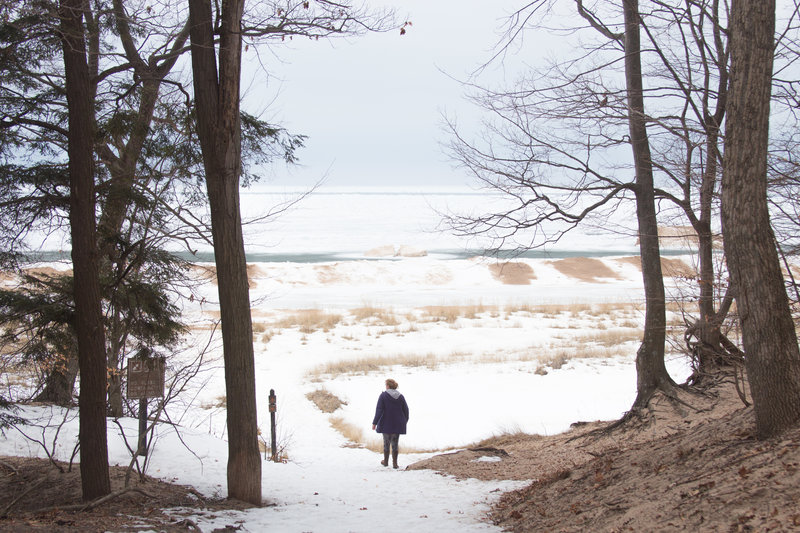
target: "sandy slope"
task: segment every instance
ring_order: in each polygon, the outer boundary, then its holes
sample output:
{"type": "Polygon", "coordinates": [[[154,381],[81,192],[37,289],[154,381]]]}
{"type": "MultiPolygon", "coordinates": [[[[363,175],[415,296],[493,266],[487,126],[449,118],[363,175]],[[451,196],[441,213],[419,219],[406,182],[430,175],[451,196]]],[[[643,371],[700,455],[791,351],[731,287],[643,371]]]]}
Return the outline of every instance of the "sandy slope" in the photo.
{"type": "Polygon", "coordinates": [[[693,407],[676,410],[663,396],[657,400],[647,420],[640,420],[600,436],[591,432],[605,426],[600,423],[581,425],[566,433],[549,437],[525,436],[484,443],[488,450],[462,452],[434,457],[410,468],[431,468],[454,475],[487,479],[536,479],[526,488],[505,494],[491,512],[491,519],[506,530],[521,531],[791,531],[800,527],[800,426],[773,440],[755,441],[752,408],[744,408],[729,380],[714,389],[682,396],[693,407]],[[501,459],[492,461],[478,459],[489,456],[501,459]]]}

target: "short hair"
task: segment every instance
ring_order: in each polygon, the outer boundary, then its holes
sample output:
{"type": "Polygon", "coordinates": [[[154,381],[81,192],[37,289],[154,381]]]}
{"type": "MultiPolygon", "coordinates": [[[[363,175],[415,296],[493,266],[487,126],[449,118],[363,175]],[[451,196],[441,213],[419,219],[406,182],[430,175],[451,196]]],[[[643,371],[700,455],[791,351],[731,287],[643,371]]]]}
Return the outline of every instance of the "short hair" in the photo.
{"type": "Polygon", "coordinates": [[[391,389],[397,389],[398,387],[398,383],[393,379],[387,379],[385,382],[387,387],[391,389]]]}

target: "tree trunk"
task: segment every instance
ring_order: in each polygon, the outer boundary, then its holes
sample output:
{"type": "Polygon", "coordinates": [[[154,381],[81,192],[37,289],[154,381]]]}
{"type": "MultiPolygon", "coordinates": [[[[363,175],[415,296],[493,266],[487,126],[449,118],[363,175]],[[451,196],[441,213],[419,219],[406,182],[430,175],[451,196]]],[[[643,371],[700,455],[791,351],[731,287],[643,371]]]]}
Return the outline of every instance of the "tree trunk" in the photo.
{"type": "Polygon", "coordinates": [[[61,27],[66,80],[65,85],[69,114],[68,148],[70,184],[70,216],[74,278],[75,325],[78,343],[80,378],[79,413],[80,467],[83,499],[88,500],[110,493],[107,442],[106,413],[106,363],[97,254],[93,154],[93,115],[90,80],[87,61],[80,0],[62,0],[60,5],[61,27]]]}
{"type": "Polygon", "coordinates": [[[641,259],[646,305],[643,339],[636,356],[637,380],[637,395],[633,409],[645,408],[656,390],[668,388],[674,385],[665,368],[664,355],[666,315],[664,286],[661,266],[651,157],[646,128],[646,119],[644,107],[642,73],[640,51],[640,36],[638,0],[623,0],[625,27],[625,69],[628,106],[629,128],[635,168],[637,216],[641,259]]]}
{"type": "Polygon", "coordinates": [[[731,362],[727,350],[723,349],[721,327],[727,312],[716,313],[714,301],[715,274],[713,252],[713,235],[711,230],[712,204],[717,176],[718,162],[719,124],[725,111],[724,104],[720,104],[720,108],[714,116],[708,115],[704,118],[708,127],[706,142],[707,163],[702,178],[699,197],[700,209],[700,219],[693,219],[693,225],[698,237],[699,277],[698,281],[700,290],[698,302],[699,318],[693,326],[693,333],[697,339],[697,344],[694,350],[694,356],[697,363],[697,370],[693,381],[700,384],[705,377],[714,374],[720,367],[729,366],[731,362]]]}
{"type": "Polygon", "coordinates": [[[736,299],[741,319],[746,366],[754,407],[757,437],[764,438],[777,434],[800,421],[800,353],[769,217],[766,188],[769,114],[774,46],[775,0],[735,0],[732,5],[731,32],[731,77],[722,186],[722,218],[725,252],[731,279],[736,289],[736,299]]]}
{"type": "Polygon", "coordinates": [[[121,315],[117,299],[112,296],[110,303],[112,315],[109,320],[110,324],[107,329],[108,343],[107,365],[108,369],[108,413],[110,417],[118,418],[123,416],[122,378],[121,357],[127,337],[124,321],[121,315]]]}
{"type": "Polygon", "coordinates": [[[239,179],[241,171],[241,152],[239,94],[241,55],[241,20],[244,4],[243,0],[231,0],[223,4],[222,26],[219,30],[219,77],[217,73],[211,6],[209,0],[189,0],[191,31],[191,52],[199,138],[203,155],[210,208],[221,315],[227,400],[227,423],[229,443],[228,474],[228,495],[261,506],[261,461],[258,446],[254,359],[248,283],[239,205],[239,179]]]}
{"type": "Polygon", "coordinates": [[[719,59],[716,108],[713,114],[708,110],[704,112],[704,119],[706,139],[706,167],[703,173],[699,194],[700,212],[699,220],[694,219],[693,224],[698,236],[698,247],[700,267],[700,293],[698,303],[700,317],[696,326],[697,330],[698,348],[697,358],[699,379],[714,372],[722,366],[729,366],[734,355],[724,348],[721,326],[725,319],[728,308],[724,304],[717,313],[714,304],[715,271],[713,260],[712,207],[718,176],[720,152],[719,147],[721,127],[727,110],[729,83],[728,71],[724,60],[726,56],[722,42],[721,24],[719,12],[720,6],[716,1],[712,7],[712,19],[714,23],[715,41],[719,59]]]}
{"type": "Polygon", "coordinates": [[[70,353],[64,356],[64,360],[57,363],[50,370],[45,379],[45,385],[42,391],[32,401],[50,403],[66,407],[72,405],[73,399],[73,391],[79,368],[78,357],[75,353],[70,353]]]}

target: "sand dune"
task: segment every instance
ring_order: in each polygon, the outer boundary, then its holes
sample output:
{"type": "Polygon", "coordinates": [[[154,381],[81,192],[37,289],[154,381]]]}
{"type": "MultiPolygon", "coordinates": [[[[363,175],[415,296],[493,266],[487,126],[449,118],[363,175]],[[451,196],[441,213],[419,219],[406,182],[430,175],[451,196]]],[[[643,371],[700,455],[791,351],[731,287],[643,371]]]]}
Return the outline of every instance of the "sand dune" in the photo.
{"type": "MultiPolygon", "coordinates": [[[[658,230],[659,240],[662,246],[666,248],[675,248],[691,250],[696,250],[698,246],[698,239],[697,234],[693,227],[689,226],[659,226],[658,230]]],[[[721,250],[723,246],[721,234],[712,236],[712,245],[714,249],[721,250]]],[[[635,241],[638,245],[639,240],[635,241]]]]}
{"type": "MultiPolygon", "coordinates": [[[[668,277],[696,278],[698,274],[696,270],[681,259],[662,257],[661,262],[663,276],[668,277]]],[[[638,256],[629,256],[616,259],[617,263],[630,264],[636,266],[641,272],[641,258],[638,256]]]]}
{"type": "Polygon", "coordinates": [[[623,278],[619,274],[610,268],[602,261],[594,258],[578,257],[574,257],[548,262],[555,268],[564,275],[586,282],[602,282],[602,279],[611,279],[618,280],[623,278]]]}
{"type": "Polygon", "coordinates": [[[503,262],[489,265],[489,269],[495,279],[507,285],[529,285],[536,276],[532,267],[526,263],[518,262],[503,262]]]}

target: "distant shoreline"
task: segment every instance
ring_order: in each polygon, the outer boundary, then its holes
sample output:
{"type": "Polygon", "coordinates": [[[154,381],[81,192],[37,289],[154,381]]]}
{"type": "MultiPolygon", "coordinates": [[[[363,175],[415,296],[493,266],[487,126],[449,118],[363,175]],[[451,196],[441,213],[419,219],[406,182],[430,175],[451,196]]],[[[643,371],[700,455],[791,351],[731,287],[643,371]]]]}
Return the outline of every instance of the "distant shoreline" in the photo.
{"type": "MultiPolygon", "coordinates": [[[[560,259],[574,257],[593,257],[638,256],[639,250],[530,250],[521,252],[513,251],[502,252],[496,255],[486,256],[483,250],[466,250],[445,249],[441,250],[427,250],[427,259],[444,260],[462,260],[478,257],[495,258],[504,260],[515,259],[560,259]]],[[[317,252],[277,253],[251,252],[247,255],[247,263],[322,263],[342,261],[400,261],[417,260],[417,258],[389,257],[369,257],[360,252],[317,252]]],[[[26,263],[35,263],[71,261],[70,251],[60,250],[46,250],[26,254],[26,263]]],[[[192,263],[214,263],[214,253],[210,251],[199,251],[194,254],[185,251],[173,252],[176,257],[192,263]]],[[[679,249],[662,250],[661,256],[678,256],[691,254],[691,250],[679,249]]]]}

